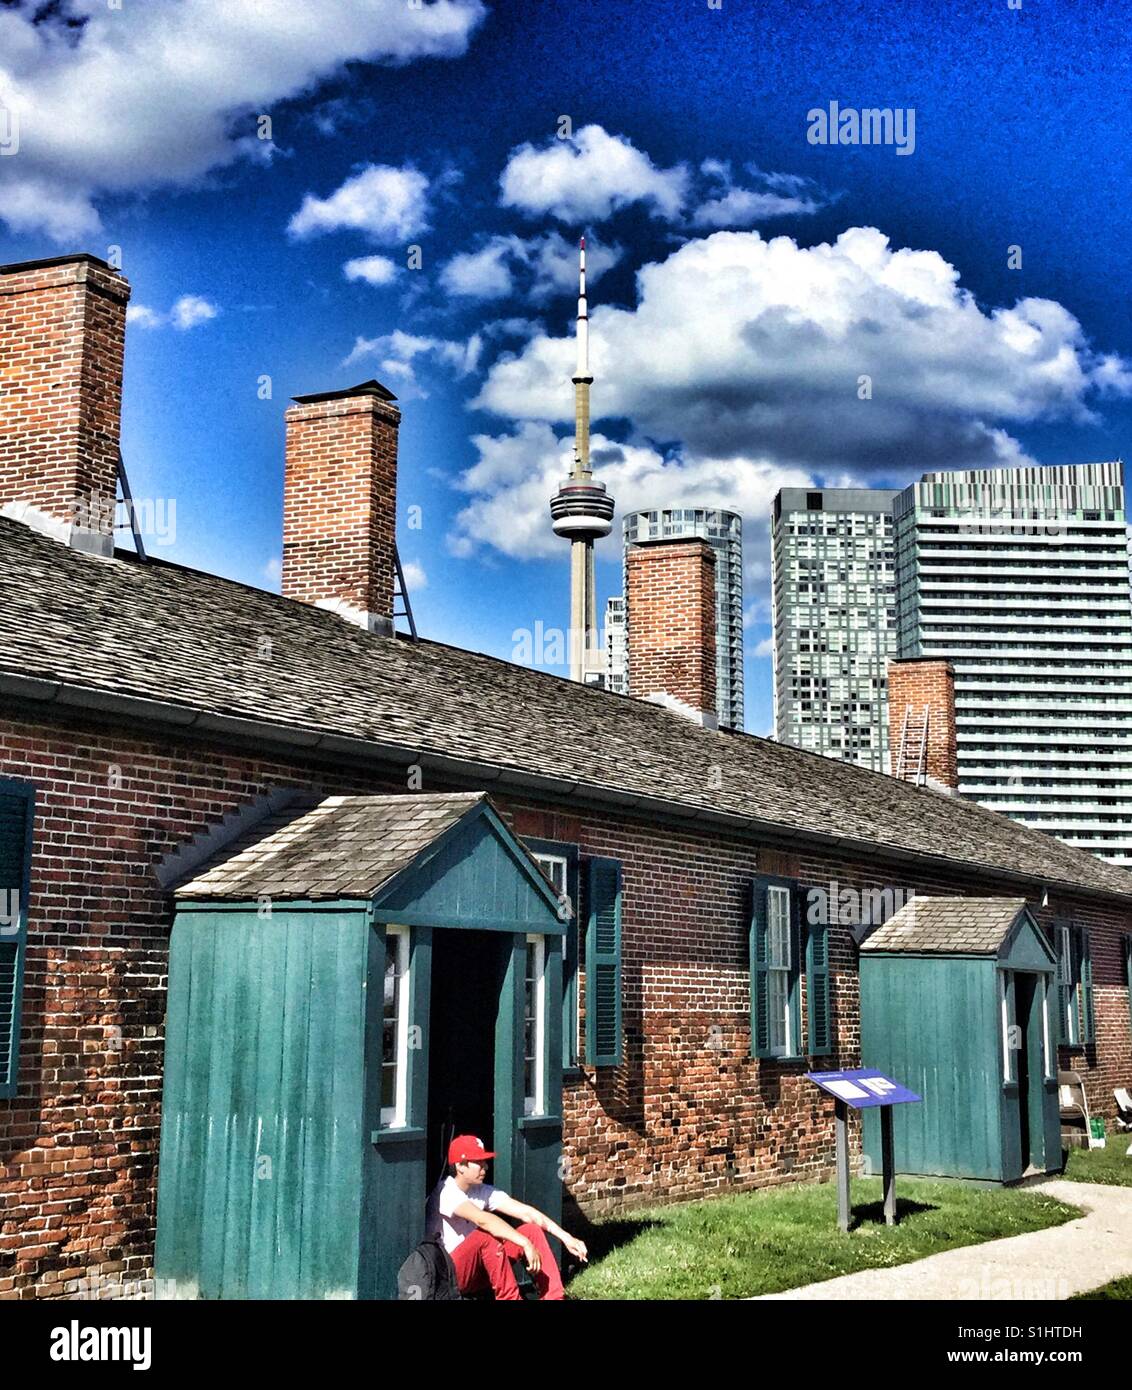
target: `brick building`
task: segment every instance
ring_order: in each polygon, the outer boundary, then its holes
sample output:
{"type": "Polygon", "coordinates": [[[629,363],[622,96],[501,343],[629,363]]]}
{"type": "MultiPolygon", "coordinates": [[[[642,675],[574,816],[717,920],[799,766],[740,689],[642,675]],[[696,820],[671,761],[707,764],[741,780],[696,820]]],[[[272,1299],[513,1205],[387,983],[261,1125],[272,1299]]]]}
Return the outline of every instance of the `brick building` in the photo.
{"type": "Polygon", "coordinates": [[[113,491],[125,282],[90,257],[0,269],[0,836],[0,1298],[126,1293],[153,1271],[170,932],[178,882],[287,815],[288,796],[487,792],[509,832],[523,840],[573,907],[561,945],[560,1041],[546,1126],[559,1125],[567,1199],[590,1211],[829,1175],[833,1157],[832,1107],[803,1076],[816,1056],[821,1067],[859,1063],[858,943],[886,894],[1023,898],[1061,952],[1057,994],[1049,999],[1060,1063],[1082,1071],[1093,1108],[1111,1114],[1112,1088],[1132,1079],[1128,962],[1132,885],[1127,873],[958,798],[751,736],[718,731],[655,703],[611,694],[464,650],[390,633],[396,407],[377,384],[301,400],[289,414],[283,597],[106,546],[102,529],[75,524],[87,497],[113,491]],[[587,999],[587,965],[613,985],[587,999]],[[299,442],[314,418],[321,432],[315,447],[299,442]]]}

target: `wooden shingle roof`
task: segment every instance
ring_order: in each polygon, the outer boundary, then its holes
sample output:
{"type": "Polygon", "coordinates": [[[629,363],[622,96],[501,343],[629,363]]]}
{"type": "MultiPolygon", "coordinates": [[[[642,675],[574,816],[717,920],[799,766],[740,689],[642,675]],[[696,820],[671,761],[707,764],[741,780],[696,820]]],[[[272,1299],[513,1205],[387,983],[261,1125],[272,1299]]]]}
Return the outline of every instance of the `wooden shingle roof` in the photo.
{"type": "Polygon", "coordinates": [[[996,955],[1027,903],[1024,898],[965,898],[924,896],[912,898],[860,946],[862,951],[996,955]]]}
{"type": "Polygon", "coordinates": [[[790,839],[806,836],[945,864],[1006,873],[1132,899],[1132,874],[964,800],[756,736],[707,730],[665,709],[460,648],[369,633],[333,614],[224,579],[162,562],[89,556],[0,517],[0,694],[52,705],[118,708],[128,696],[132,718],[262,740],[266,725],[300,748],[333,738],[358,749],[395,750],[404,765],[416,761],[461,768],[472,785],[535,785],[685,817],[726,818],[739,829],[756,823],[790,839]]]}
{"type": "Polygon", "coordinates": [[[416,858],[485,797],[482,793],[329,796],[314,806],[287,810],[270,816],[221,851],[175,892],[179,899],[334,898],[368,898],[416,858]]]}

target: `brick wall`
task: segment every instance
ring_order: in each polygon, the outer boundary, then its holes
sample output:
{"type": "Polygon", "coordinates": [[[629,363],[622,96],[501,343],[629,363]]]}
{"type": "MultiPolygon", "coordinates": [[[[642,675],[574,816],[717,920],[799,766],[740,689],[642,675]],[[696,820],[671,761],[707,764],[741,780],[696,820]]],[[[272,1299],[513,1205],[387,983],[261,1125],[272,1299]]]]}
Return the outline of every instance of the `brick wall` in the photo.
{"type": "Polygon", "coordinates": [[[662,691],[700,712],[716,711],[716,629],[715,554],[708,541],[659,541],[630,547],[626,557],[626,598],[629,694],[643,699],[662,691]]]}
{"type": "Polygon", "coordinates": [[[401,413],[376,390],[359,393],[355,392],[329,397],[300,397],[287,411],[282,572],[282,593],[310,604],[337,608],[354,621],[385,631],[391,630],[393,605],[398,431],[401,413]]]}
{"type": "MultiPolygon", "coordinates": [[[[158,888],[152,868],[167,852],[273,785],[318,785],[329,791],[405,790],[405,785],[373,774],[249,756],[187,740],[153,740],[86,726],[77,715],[48,724],[0,720],[0,773],[36,782],[37,799],[19,1095],[0,1102],[0,1298],[122,1293],[152,1274],[170,898],[158,888]]],[[[762,1061],[749,1057],[746,890],[756,871],[864,889],[899,885],[937,892],[1001,893],[1001,885],[968,877],[918,876],[887,865],[773,851],[711,831],[679,831],[624,815],[551,809],[517,798],[500,804],[518,834],[577,842],[583,854],[613,855],[624,862],[624,1066],[583,1070],[564,1086],[564,1123],[568,1194],[589,1211],[830,1175],[833,1163],[832,1106],[803,1078],[806,1061],[762,1061]]],[[[1085,902],[1055,902],[1036,911],[1045,923],[1062,910],[1089,924],[1093,936],[1099,1046],[1062,1059],[1084,1071],[1092,1107],[1112,1117],[1111,1086],[1132,1080],[1132,1043],[1119,942],[1131,914],[1085,902]]],[[[860,1061],[856,950],[846,925],[830,932],[835,1066],[860,1061]]]]}
{"type": "Polygon", "coordinates": [[[89,514],[91,498],[98,496],[103,521],[112,520],[117,481],[126,305],[131,291],[125,279],[91,257],[0,269],[0,506],[20,500],[64,522],[75,520],[77,503],[89,514]]]}
{"type": "Polygon", "coordinates": [[[906,777],[915,781],[920,743],[920,731],[925,711],[929,714],[926,754],[927,779],[954,792],[958,787],[957,741],[953,669],[948,661],[929,659],[890,660],[887,677],[887,694],[889,717],[889,741],[891,769],[895,775],[906,711],[910,713],[908,728],[906,777]]]}

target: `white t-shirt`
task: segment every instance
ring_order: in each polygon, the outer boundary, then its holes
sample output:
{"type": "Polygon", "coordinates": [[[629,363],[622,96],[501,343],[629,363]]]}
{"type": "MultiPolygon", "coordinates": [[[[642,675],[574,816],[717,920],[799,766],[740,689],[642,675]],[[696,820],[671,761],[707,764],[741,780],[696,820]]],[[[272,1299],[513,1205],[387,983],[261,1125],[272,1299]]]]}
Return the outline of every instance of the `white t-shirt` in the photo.
{"type": "Polygon", "coordinates": [[[428,1234],[440,1233],[444,1247],[450,1255],[476,1227],[474,1222],[454,1214],[457,1208],[465,1202],[471,1202],[482,1210],[495,1211],[508,1194],[488,1183],[475,1184],[466,1192],[461,1189],[454,1177],[449,1176],[439,1182],[430,1197],[427,1208],[426,1227],[428,1234]]]}

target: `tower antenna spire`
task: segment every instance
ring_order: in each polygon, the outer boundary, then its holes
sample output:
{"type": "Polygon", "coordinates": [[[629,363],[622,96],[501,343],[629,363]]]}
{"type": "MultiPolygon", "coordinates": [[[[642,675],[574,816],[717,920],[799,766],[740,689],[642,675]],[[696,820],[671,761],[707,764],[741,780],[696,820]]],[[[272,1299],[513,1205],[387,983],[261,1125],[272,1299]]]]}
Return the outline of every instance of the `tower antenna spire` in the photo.
{"type": "Polygon", "coordinates": [[[605,663],[598,642],[593,541],[610,533],[615,504],[603,485],[593,481],[590,459],[590,389],[593,379],[589,367],[589,322],[585,272],[585,235],[579,243],[579,293],[576,326],[576,370],[572,379],[576,402],[573,470],[551,501],[553,531],[571,541],[571,614],[570,643],[572,680],[600,684],[605,663]]]}

